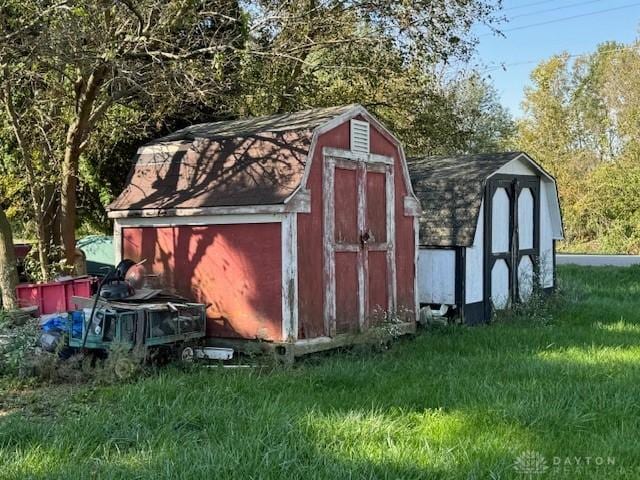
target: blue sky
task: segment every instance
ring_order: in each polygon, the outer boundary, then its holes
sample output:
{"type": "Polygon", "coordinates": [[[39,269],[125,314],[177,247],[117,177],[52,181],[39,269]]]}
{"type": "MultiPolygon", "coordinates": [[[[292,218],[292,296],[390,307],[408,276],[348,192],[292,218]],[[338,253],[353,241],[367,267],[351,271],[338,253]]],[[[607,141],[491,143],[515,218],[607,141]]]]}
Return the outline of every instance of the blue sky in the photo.
{"type": "Polygon", "coordinates": [[[478,60],[488,67],[506,63],[505,71],[501,68],[486,71],[496,88],[503,104],[517,117],[523,114],[520,107],[525,85],[529,84],[529,75],[536,64],[554,54],[566,51],[573,55],[593,51],[598,44],[608,40],[623,42],[630,42],[637,38],[640,24],[640,1],[635,0],[503,0],[503,13],[508,20],[499,27],[504,31],[505,38],[485,33],[489,30],[484,27],[476,29],[479,38],[478,51],[478,60]],[[593,12],[601,13],[510,31],[508,29],[562,19],[567,17],[587,14],[593,12]],[[508,65],[516,63],[520,65],[508,65]]]}

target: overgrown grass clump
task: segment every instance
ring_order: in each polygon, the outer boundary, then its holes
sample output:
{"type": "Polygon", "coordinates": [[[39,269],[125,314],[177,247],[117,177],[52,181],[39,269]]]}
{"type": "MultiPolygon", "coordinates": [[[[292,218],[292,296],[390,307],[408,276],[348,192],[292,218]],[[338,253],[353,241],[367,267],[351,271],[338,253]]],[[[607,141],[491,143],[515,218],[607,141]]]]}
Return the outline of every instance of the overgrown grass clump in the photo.
{"type": "Polygon", "coordinates": [[[566,267],[559,269],[560,280],[566,287],[550,322],[504,322],[473,328],[454,326],[429,331],[412,340],[402,340],[385,352],[314,356],[289,368],[232,370],[197,368],[187,371],[169,368],[135,382],[100,387],[70,386],[24,390],[6,383],[0,393],[0,478],[462,478],[527,478],[513,468],[524,452],[536,452],[545,460],[546,472],[530,478],[639,478],[640,474],[640,367],[640,268],[566,267]],[[586,457],[607,459],[605,465],[586,464],[586,457]]]}
{"type": "Polygon", "coordinates": [[[37,340],[40,334],[36,319],[30,318],[24,321],[15,322],[10,313],[0,309],[0,376],[9,376],[14,377],[21,376],[24,372],[29,359],[35,355],[37,340]]]}

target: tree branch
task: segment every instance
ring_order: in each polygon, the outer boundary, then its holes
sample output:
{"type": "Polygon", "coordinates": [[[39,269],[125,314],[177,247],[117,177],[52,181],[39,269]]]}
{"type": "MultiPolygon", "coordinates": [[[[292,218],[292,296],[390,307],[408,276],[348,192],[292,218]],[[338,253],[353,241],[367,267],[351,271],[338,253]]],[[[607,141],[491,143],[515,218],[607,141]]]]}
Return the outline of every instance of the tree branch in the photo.
{"type": "Polygon", "coordinates": [[[122,4],[126,6],[128,10],[132,12],[137,18],[138,22],[138,30],[137,32],[138,36],[142,36],[145,30],[144,23],[144,19],[142,15],[135,5],[129,0],[119,0],[122,4]]]}
{"type": "Polygon", "coordinates": [[[50,13],[55,10],[62,7],[66,6],[69,0],[64,0],[60,2],[47,8],[34,17],[32,21],[18,29],[15,30],[5,35],[1,40],[3,42],[8,42],[14,38],[18,36],[25,31],[41,23],[42,19],[46,17],[50,13]]]}

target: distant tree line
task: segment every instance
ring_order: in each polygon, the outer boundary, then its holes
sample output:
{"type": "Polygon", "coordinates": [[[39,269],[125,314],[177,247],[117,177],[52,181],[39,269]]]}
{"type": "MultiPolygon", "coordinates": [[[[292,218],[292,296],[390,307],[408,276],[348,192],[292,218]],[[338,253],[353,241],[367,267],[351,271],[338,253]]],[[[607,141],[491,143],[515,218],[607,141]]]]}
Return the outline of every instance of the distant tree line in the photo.
{"type": "Polygon", "coordinates": [[[563,210],[566,240],[561,246],[564,250],[640,254],[640,43],[624,44],[610,42],[600,45],[594,53],[573,59],[567,54],[557,55],[542,63],[532,72],[532,86],[526,90],[524,105],[525,117],[518,123],[514,146],[529,152],[557,177],[563,210]]]}

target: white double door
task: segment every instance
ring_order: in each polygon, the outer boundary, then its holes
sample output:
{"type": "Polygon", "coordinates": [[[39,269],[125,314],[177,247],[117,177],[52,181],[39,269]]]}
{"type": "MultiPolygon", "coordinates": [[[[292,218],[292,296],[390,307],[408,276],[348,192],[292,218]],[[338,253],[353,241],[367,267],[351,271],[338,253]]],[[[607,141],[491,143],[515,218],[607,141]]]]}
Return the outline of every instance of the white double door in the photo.
{"type": "Polygon", "coordinates": [[[486,300],[497,310],[505,309],[517,301],[527,301],[532,294],[537,273],[536,265],[539,253],[539,178],[534,176],[497,176],[491,178],[487,186],[487,215],[485,219],[487,231],[485,251],[486,255],[485,284],[488,288],[485,292],[486,300]]]}

